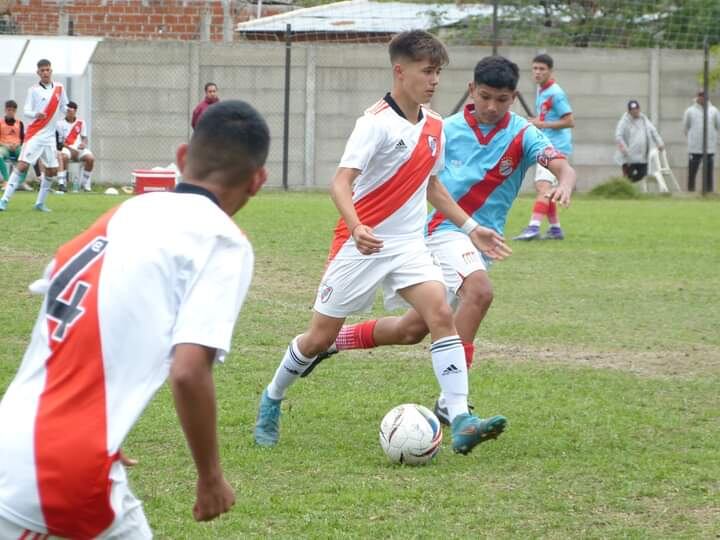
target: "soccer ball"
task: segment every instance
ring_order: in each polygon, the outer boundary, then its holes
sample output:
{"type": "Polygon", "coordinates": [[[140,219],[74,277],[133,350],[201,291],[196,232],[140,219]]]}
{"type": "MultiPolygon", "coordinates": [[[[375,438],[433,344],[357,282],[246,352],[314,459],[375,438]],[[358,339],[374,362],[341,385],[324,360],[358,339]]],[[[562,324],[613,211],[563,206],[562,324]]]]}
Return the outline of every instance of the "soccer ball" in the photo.
{"type": "Polygon", "coordinates": [[[442,440],[442,431],[440,423],[434,413],[424,406],[413,404],[404,404],[395,407],[386,414],[381,423],[379,436],[381,445],[389,460],[394,463],[413,465],[420,465],[428,463],[439,451],[442,440]]]}

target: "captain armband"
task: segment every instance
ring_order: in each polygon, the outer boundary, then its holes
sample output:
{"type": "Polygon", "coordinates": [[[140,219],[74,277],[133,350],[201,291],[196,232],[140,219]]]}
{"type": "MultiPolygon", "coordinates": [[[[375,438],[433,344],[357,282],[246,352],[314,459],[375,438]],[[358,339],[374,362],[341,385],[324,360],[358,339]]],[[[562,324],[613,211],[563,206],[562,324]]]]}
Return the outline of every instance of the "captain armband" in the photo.
{"type": "Polygon", "coordinates": [[[550,162],[555,159],[566,159],[565,155],[558,151],[553,147],[546,147],[541,154],[537,155],[537,163],[541,166],[547,168],[550,162]]]}

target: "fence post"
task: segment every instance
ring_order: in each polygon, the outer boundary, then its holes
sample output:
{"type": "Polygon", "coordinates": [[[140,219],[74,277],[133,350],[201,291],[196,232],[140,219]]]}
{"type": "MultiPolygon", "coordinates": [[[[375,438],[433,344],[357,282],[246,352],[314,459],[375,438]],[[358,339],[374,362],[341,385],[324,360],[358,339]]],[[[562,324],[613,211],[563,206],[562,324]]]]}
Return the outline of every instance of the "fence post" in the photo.
{"type": "Polygon", "coordinates": [[[282,185],[285,190],[288,189],[289,131],[290,86],[291,64],[291,24],[286,24],[285,57],[285,85],[284,108],[283,145],[282,185]]]}
{"type": "Polygon", "coordinates": [[[304,172],[305,180],[305,186],[308,187],[315,185],[315,142],[316,110],[316,79],[317,49],[314,44],[310,44],[307,49],[306,61],[305,120],[305,168],[304,172]]]}
{"type": "Polygon", "coordinates": [[[709,124],[708,120],[709,106],[709,48],[708,37],[705,36],[703,45],[704,55],[703,82],[704,99],[703,102],[703,141],[702,192],[703,195],[713,191],[713,186],[711,185],[712,171],[710,167],[710,161],[708,151],[708,132],[709,124]]]}

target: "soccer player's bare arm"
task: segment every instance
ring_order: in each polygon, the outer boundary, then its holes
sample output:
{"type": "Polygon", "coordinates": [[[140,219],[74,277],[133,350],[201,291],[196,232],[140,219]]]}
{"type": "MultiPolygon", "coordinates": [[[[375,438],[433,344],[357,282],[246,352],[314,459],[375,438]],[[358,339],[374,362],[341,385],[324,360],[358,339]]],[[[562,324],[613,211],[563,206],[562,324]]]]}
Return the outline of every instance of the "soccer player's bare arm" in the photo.
{"type": "Polygon", "coordinates": [[[574,117],[572,113],[567,113],[558,120],[552,121],[541,120],[536,117],[529,120],[532,124],[541,129],[557,129],[574,128],[575,126],[574,117]]]}
{"type": "Polygon", "coordinates": [[[193,517],[200,522],[210,520],[229,510],[235,501],[234,491],[224,478],[220,463],[217,436],[215,388],[212,376],[212,368],[215,356],[215,349],[193,344],[177,344],[175,348],[170,374],[170,381],[177,413],[196,466],[198,474],[196,493],[196,502],[193,509],[193,517]]]}
{"type": "Polygon", "coordinates": [[[373,229],[369,226],[362,224],[358,216],[352,200],[352,186],[354,181],[362,172],[357,169],[339,167],[331,184],[330,189],[330,195],[341,216],[345,222],[356,244],[357,248],[362,254],[367,255],[372,253],[379,252],[383,245],[383,242],[373,234],[373,229]]]}
{"type": "Polygon", "coordinates": [[[576,183],[576,173],[572,166],[568,163],[566,159],[554,159],[549,162],[547,167],[558,180],[557,185],[552,188],[546,195],[547,198],[568,208],[571,199],[571,195],[576,183]]]}

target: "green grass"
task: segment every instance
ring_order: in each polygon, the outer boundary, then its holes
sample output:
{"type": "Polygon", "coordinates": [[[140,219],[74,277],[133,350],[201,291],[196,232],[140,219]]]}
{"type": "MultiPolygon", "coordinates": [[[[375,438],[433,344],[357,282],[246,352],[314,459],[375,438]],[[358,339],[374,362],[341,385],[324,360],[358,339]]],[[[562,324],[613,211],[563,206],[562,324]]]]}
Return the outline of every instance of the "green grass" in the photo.
{"type": "MultiPolygon", "coordinates": [[[[129,474],[158,539],[307,538],[712,538],[720,535],[720,461],[718,457],[720,358],[720,201],[656,198],[617,201],[578,197],[561,216],[568,236],[564,242],[512,243],[514,255],[491,268],[496,300],[476,340],[477,358],[471,373],[471,398],[481,414],[505,413],[511,426],[499,440],[481,446],[469,456],[452,455],[447,440],[438,458],[426,468],[390,466],[379,447],[377,431],[381,417],[394,405],[410,401],[431,405],[437,391],[429,361],[428,344],[342,353],[292,388],[284,407],[281,444],[273,450],[255,448],[251,433],[259,394],[270,379],[289,340],[306,327],[337,214],[326,194],[264,192],[239,214],[238,221],[252,239],[256,253],[255,278],[226,364],[216,370],[223,465],[238,495],[234,511],[209,524],[193,523],[194,470],[167,391],[163,389],[129,437],[125,452],[141,461],[129,474]]],[[[39,275],[57,245],[73,236],[121,198],[96,195],[52,197],[50,216],[31,212],[32,194],[18,193],[7,213],[0,214],[0,267],[5,293],[0,304],[0,390],[6,387],[20,361],[41,300],[27,294],[27,284],[39,275]]],[[[533,200],[521,197],[510,215],[507,233],[510,237],[524,227],[533,200]]],[[[384,313],[378,303],[371,317],[384,313]]]]}

